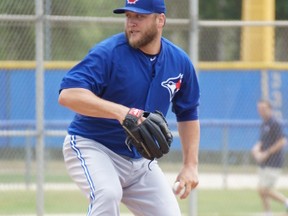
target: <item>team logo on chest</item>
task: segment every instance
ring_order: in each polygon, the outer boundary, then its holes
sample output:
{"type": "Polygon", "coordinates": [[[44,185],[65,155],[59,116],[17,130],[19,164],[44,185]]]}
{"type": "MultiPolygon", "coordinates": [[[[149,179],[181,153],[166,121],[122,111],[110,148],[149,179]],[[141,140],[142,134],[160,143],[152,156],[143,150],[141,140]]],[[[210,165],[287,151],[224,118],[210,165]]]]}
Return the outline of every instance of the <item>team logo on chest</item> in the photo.
{"type": "Polygon", "coordinates": [[[130,4],[137,4],[135,3],[139,0],[127,0],[127,3],[130,4]]]}
{"type": "Polygon", "coordinates": [[[182,82],[183,74],[180,73],[177,77],[168,78],[167,80],[162,82],[161,85],[169,91],[170,99],[171,102],[176,93],[180,90],[182,82]]]}

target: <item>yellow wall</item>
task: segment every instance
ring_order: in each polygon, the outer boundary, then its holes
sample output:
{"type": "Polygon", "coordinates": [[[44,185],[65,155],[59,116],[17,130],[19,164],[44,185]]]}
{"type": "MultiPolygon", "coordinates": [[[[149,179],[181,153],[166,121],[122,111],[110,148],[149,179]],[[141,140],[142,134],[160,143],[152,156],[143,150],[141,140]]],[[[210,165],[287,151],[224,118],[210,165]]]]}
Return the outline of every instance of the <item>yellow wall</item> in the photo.
{"type": "MultiPolygon", "coordinates": [[[[288,62],[255,62],[257,61],[251,62],[234,61],[226,62],[206,62],[208,61],[203,62],[199,61],[197,65],[197,69],[210,70],[233,70],[237,69],[241,70],[262,69],[266,69],[281,70],[288,71],[288,62]]],[[[26,69],[35,69],[36,65],[35,61],[0,61],[0,70],[5,70],[26,69]]],[[[61,69],[68,70],[79,62],[73,61],[46,61],[44,64],[45,69],[53,70],[57,70],[61,69]]]]}

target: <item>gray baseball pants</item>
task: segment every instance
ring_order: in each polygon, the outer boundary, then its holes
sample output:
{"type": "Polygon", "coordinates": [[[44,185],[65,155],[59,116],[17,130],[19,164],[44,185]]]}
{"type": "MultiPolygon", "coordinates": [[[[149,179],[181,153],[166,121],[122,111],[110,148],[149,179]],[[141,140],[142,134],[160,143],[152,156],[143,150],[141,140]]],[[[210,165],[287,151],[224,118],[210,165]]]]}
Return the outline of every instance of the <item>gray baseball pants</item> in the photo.
{"type": "Polygon", "coordinates": [[[116,216],[120,215],[120,211],[119,206],[120,202],[124,203],[131,211],[134,215],[141,216],[181,216],[181,214],[176,197],[173,193],[171,187],[162,171],[155,160],[149,164],[150,161],[146,159],[127,159],[115,153],[101,144],[89,139],[73,135],[67,135],[63,145],[63,153],[66,166],[69,174],[73,180],[90,201],[87,216],[116,216]]]}

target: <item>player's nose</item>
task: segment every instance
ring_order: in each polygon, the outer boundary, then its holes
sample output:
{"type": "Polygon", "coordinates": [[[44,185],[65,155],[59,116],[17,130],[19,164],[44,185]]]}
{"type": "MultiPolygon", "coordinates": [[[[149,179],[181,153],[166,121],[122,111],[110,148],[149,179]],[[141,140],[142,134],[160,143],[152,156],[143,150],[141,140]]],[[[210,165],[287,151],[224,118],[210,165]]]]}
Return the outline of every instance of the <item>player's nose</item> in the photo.
{"type": "Polygon", "coordinates": [[[127,19],[127,26],[131,27],[135,27],[136,25],[136,21],[130,18],[131,19],[127,19]]]}
{"type": "Polygon", "coordinates": [[[130,26],[136,26],[137,24],[137,20],[138,22],[137,17],[136,15],[129,15],[131,16],[126,16],[126,21],[129,27],[130,26]]]}

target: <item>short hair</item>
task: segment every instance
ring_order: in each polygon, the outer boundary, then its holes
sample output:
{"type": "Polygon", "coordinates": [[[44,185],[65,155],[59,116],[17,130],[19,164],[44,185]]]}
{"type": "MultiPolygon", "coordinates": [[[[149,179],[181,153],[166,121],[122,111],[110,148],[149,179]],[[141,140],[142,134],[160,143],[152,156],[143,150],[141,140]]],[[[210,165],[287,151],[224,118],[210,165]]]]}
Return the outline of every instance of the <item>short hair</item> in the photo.
{"type": "Polygon", "coordinates": [[[267,99],[261,99],[257,102],[259,103],[263,103],[267,105],[270,109],[272,109],[272,105],[270,101],[267,99]]]}

